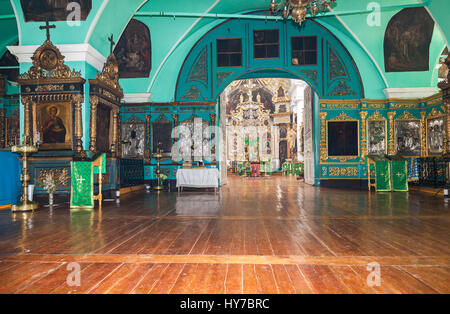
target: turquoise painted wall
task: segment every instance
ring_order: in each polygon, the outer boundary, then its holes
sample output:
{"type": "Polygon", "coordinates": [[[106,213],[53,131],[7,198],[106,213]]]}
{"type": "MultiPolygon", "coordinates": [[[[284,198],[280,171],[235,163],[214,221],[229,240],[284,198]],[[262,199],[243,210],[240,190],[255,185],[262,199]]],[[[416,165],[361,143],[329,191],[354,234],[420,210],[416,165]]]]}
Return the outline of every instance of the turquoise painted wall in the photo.
{"type": "Polygon", "coordinates": [[[364,95],[360,74],[352,58],[338,40],[324,28],[313,22],[307,20],[301,28],[291,23],[279,23],[272,21],[245,21],[233,20],[219,26],[207,34],[193,48],[186,59],[179,75],[175,97],[176,101],[214,101],[229,83],[236,79],[247,78],[251,76],[299,78],[305,80],[323,98],[362,99],[364,95]],[[275,59],[253,59],[253,31],[261,29],[278,29],[280,36],[280,57],[275,59]],[[295,66],[291,64],[291,38],[298,36],[317,36],[317,64],[309,66],[295,66]],[[217,67],[217,55],[216,40],[226,38],[242,38],[242,67],[221,68],[217,67]]]}

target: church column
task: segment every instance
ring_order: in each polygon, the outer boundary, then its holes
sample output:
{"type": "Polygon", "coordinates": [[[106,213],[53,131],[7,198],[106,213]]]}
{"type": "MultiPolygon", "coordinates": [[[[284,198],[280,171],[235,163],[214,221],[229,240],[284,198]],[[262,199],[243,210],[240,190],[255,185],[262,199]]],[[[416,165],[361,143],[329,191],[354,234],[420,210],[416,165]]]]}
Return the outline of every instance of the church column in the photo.
{"type": "Polygon", "coordinates": [[[98,97],[94,96],[91,96],[90,99],[91,106],[90,125],[90,151],[94,153],[96,152],[97,130],[96,131],[97,125],[97,108],[99,101],[98,97]]]}
{"type": "Polygon", "coordinates": [[[23,144],[30,144],[31,136],[31,124],[30,126],[31,118],[31,106],[32,102],[30,97],[22,97],[22,102],[24,106],[24,129],[23,140],[23,144]]]}
{"type": "Polygon", "coordinates": [[[391,112],[388,112],[389,124],[389,155],[395,155],[396,153],[396,149],[394,139],[394,118],[396,114],[395,110],[391,112]]]}
{"type": "Polygon", "coordinates": [[[111,152],[113,156],[117,156],[117,147],[118,137],[117,126],[118,116],[119,112],[118,109],[114,109],[113,112],[113,127],[112,125],[113,130],[112,143],[111,148],[111,152]]]}
{"type": "Polygon", "coordinates": [[[419,114],[421,114],[420,126],[421,136],[421,157],[426,157],[427,155],[426,133],[426,113],[427,112],[423,111],[419,114]]]}
{"type": "Polygon", "coordinates": [[[146,141],[144,155],[145,160],[149,162],[151,161],[151,149],[152,151],[151,144],[151,115],[147,115],[145,116],[146,122],[146,141]]]}
{"type": "Polygon", "coordinates": [[[82,103],[84,102],[84,98],[83,95],[79,94],[73,97],[73,102],[75,109],[75,136],[76,146],[75,144],[76,155],[78,156],[82,155],[83,151],[83,144],[82,140],[83,134],[82,113],[82,103]]]}
{"type": "Polygon", "coordinates": [[[366,156],[368,155],[367,136],[366,120],[368,112],[360,112],[361,122],[361,160],[365,162],[366,160],[366,156]]]}

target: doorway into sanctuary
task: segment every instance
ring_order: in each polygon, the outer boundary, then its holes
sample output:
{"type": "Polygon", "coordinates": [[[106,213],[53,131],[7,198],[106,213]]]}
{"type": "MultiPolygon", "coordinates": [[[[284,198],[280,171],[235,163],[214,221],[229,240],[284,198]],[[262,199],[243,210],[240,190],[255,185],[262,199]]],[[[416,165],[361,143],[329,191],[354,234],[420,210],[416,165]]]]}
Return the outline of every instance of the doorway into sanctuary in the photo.
{"type": "MultiPolygon", "coordinates": [[[[219,123],[222,133],[220,141],[221,178],[223,183],[227,183],[227,176],[239,176],[247,178],[265,178],[277,175],[305,176],[305,142],[310,143],[312,139],[305,139],[305,135],[312,137],[312,132],[305,132],[305,94],[308,95],[310,88],[307,83],[301,80],[278,78],[254,78],[234,81],[224,90],[219,99],[220,107],[220,119],[219,123]]],[[[310,103],[306,106],[312,108],[312,99],[306,98],[310,103]]],[[[312,117],[310,119],[306,124],[311,125],[312,117]]],[[[308,162],[314,162],[312,158],[308,158],[308,162]]],[[[309,169],[314,165],[308,165],[309,169]]],[[[307,113],[313,111],[309,109],[307,113]]]]}

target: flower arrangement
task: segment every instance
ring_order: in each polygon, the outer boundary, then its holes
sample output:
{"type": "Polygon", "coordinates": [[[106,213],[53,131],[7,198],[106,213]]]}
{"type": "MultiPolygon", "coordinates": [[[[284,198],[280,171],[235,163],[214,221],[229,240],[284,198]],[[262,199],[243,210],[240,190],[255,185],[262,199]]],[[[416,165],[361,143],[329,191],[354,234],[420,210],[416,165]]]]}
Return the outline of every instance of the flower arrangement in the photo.
{"type": "Polygon", "coordinates": [[[161,183],[168,179],[167,175],[166,175],[162,173],[160,174],[159,174],[158,178],[161,183]]]}
{"type": "Polygon", "coordinates": [[[53,194],[58,191],[61,186],[63,186],[66,179],[63,173],[62,172],[58,174],[57,172],[52,170],[53,171],[49,171],[44,174],[40,175],[38,179],[38,185],[44,189],[44,190],[50,194],[53,194]]]}

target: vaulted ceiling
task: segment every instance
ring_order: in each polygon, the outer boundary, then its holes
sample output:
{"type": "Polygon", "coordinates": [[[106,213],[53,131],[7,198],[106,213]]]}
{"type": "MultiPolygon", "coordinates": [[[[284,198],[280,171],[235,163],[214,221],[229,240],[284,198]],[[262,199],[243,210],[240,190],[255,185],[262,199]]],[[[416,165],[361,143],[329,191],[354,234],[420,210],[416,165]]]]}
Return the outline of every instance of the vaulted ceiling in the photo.
{"type": "MultiPolygon", "coordinates": [[[[141,92],[154,92],[166,81],[173,78],[166,73],[178,72],[191,47],[209,30],[226,20],[226,15],[240,14],[267,9],[271,1],[267,0],[239,1],[235,0],[197,0],[193,1],[175,0],[92,0],[92,9],[86,20],[77,27],[71,27],[65,21],[55,22],[58,31],[52,33],[52,41],[56,44],[75,44],[88,43],[105,57],[109,52],[108,34],[113,33],[116,39],[122,34],[131,18],[136,18],[148,25],[151,30],[153,62],[152,70],[149,78],[123,82],[126,92],[134,93],[141,92]],[[215,17],[214,13],[222,16],[215,17]]],[[[402,78],[398,76],[391,76],[384,73],[382,65],[383,56],[382,45],[387,24],[391,18],[403,8],[421,5],[425,6],[436,22],[436,31],[432,41],[436,44],[431,52],[436,60],[450,37],[449,0],[384,0],[376,2],[372,0],[338,0],[334,11],[335,15],[321,16],[314,19],[333,32],[349,50],[353,54],[369,59],[378,70],[388,86],[401,85],[402,78]],[[381,15],[380,26],[372,27],[368,25],[367,20],[372,3],[380,3],[381,15]]],[[[0,0],[0,54],[4,53],[7,45],[20,41],[20,45],[40,45],[45,39],[45,33],[37,29],[43,23],[25,22],[19,0],[0,0]]]]}

